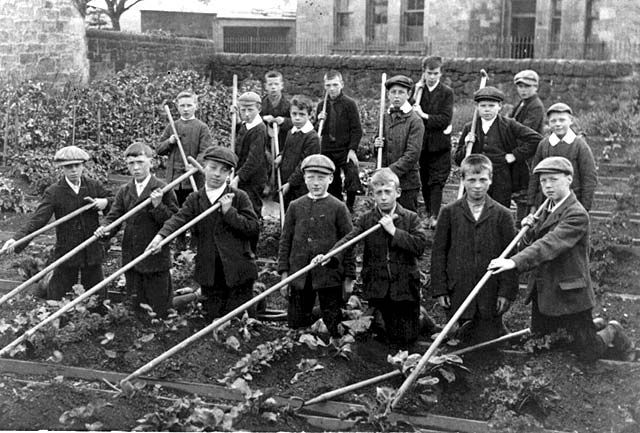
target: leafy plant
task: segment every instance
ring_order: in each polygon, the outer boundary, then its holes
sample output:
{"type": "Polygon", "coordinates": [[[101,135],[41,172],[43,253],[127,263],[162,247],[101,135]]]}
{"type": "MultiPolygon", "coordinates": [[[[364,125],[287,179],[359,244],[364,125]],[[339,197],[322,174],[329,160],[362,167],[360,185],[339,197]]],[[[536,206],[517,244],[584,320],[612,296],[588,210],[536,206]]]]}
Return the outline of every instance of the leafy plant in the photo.
{"type": "Polygon", "coordinates": [[[0,175],[0,210],[5,211],[21,213],[26,213],[33,210],[33,206],[26,202],[24,193],[14,185],[13,181],[0,175]]]}
{"type": "Polygon", "coordinates": [[[354,408],[339,414],[340,419],[355,421],[355,425],[363,425],[367,427],[371,426],[373,431],[385,432],[392,431],[416,431],[411,425],[405,422],[393,422],[389,420],[389,415],[391,411],[391,405],[396,393],[394,389],[387,387],[376,387],[376,394],[374,398],[367,394],[359,394],[355,396],[356,400],[365,407],[364,409],[354,408]]]}
{"type": "Polygon", "coordinates": [[[94,403],[92,402],[82,406],[75,407],[62,413],[59,418],[59,422],[67,427],[80,429],[83,428],[90,431],[95,431],[104,430],[104,427],[102,423],[97,421],[92,423],[88,421],[95,418],[102,409],[113,405],[103,400],[99,400],[94,403]]]}

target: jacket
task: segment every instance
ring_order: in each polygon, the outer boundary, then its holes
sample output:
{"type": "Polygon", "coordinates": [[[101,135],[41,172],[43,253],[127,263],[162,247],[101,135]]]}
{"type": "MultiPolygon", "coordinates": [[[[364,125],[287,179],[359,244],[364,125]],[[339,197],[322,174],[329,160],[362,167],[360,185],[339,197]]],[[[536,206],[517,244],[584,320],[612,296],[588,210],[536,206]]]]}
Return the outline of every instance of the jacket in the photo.
{"type": "Polygon", "coordinates": [[[452,89],[441,82],[440,81],[431,93],[425,85],[419,104],[423,112],[430,117],[427,119],[422,119],[424,126],[424,133],[422,151],[436,153],[451,150],[451,141],[450,134],[445,134],[444,132],[452,122],[454,99],[454,94],[452,89]]]}
{"type": "Polygon", "coordinates": [[[383,122],[383,130],[384,144],[382,154],[382,167],[388,166],[400,179],[400,187],[405,190],[419,189],[421,185],[419,171],[419,160],[423,142],[424,124],[417,114],[412,109],[409,113],[400,112],[391,114],[385,113],[383,122]]]}
{"type": "MultiPolygon", "coordinates": [[[[331,120],[330,100],[327,101],[327,116],[323,126],[321,146],[323,152],[331,152],[344,151],[346,160],[346,152],[349,150],[357,151],[363,133],[358,108],[355,101],[351,98],[341,93],[333,102],[336,115],[335,122],[335,141],[332,141],[329,127],[331,120]]],[[[318,104],[316,113],[321,113],[323,108],[323,100],[318,104]]]]}
{"type": "Polygon", "coordinates": [[[267,133],[265,123],[261,123],[248,130],[241,124],[237,125],[237,139],[235,151],[238,157],[238,161],[236,175],[239,179],[239,185],[242,190],[244,185],[263,186],[266,184],[268,175],[268,164],[266,154],[267,133]]]}
{"type": "Polygon", "coordinates": [[[515,106],[510,116],[523,125],[528,127],[542,135],[544,128],[545,113],[544,106],[539,96],[537,94],[527,99],[521,100],[520,103],[515,106]]]}
{"type": "Polygon", "coordinates": [[[289,131],[283,148],[281,152],[282,158],[280,169],[283,184],[289,182],[292,191],[306,193],[306,187],[301,167],[301,163],[307,156],[320,153],[320,143],[317,131],[313,130],[306,133],[298,132],[294,134],[289,131]]]}
{"type": "MultiPolygon", "coordinates": [[[[290,116],[290,103],[286,96],[283,94],[278,104],[274,107],[267,96],[263,96],[262,100],[260,116],[272,115],[274,117],[284,117],[284,122],[279,127],[279,135],[278,133],[279,146],[282,147],[286,138],[288,132],[293,126],[290,116]]],[[[269,135],[271,134],[272,126],[265,122],[269,135]]]]}

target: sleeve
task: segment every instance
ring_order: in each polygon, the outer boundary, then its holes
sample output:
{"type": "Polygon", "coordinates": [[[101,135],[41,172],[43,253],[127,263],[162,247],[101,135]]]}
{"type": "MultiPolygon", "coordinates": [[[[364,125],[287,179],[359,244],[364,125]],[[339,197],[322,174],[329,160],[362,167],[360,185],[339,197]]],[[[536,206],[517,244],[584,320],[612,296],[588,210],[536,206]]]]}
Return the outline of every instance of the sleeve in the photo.
{"type": "Polygon", "coordinates": [[[530,158],[535,154],[537,147],[543,137],[532,129],[519,123],[512,119],[507,119],[509,122],[510,128],[514,133],[515,140],[517,145],[511,152],[513,154],[517,161],[525,161],[530,158]]]}
{"type": "Polygon", "coordinates": [[[282,229],[279,243],[278,262],[278,272],[280,273],[289,271],[290,265],[289,260],[296,223],[296,210],[297,206],[293,203],[291,203],[286,211],[284,224],[282,229]]]}
{"type": "Polygon", "coordinates": [[[367,222],[366,214],[362,214],[357,220],[351,231],[340,239],[331,249],[332,250],[339,247],[347,242],[351,241],[353,239],[358,236],[362,233],[370,228],[372,226],[367,226],[367,222]]]}
{"type": "MultiPolygon", "coordinates": [[[[18,240],[45,226],[54,214],[55,206],[54,204],[55,200],[55,194],[54,190],[55,186],[45,189],[44,197],[25,226],[15,233],[14,238],[18,240]]],[[[15,248],[15,252],[18,253],[25,249],[29,245],[30,241],[15,248]]]]}
{"type": "Polygon", "coordinates": [[[155,221],[159,224],[163,224],[173,216],[179,209],[176,195],[173,190],[168,190],[170,191],[165,192],[163,196],[162,201],[157,207],[153,208],[153,205],[149,205],[151,208],[150,213],[155,221]]]}
{"type": "Polygon", "coordinates": [[[526,117],[522,119],[521,124],[526,126],[535,131],[541,131],[544,121],[545,114],[543,105],[539,104],[534,104],[528,111],[527,109],[526,117]]]}
{"type": "Polygon", "coordinates": [[[194,155],[194,157],[198,162],[203,161],[204,152],[211,146],[212,146],[213,142],[210,131],[209,127],[203,122],[201,122],[199,132],[199,136],[197,150],[197,155],[194,155]]]}
{"type": "MultiPolygon", "coordinates": [[[[353,230],[353,226],[349,212],[345,204],[341,202],[337,214],[337,221],[338,235],[341,239],[349,234],[353,230]]],[[[340,255],[341,257],[342,264],[344,271],[344,277],[354,279],[356,278],[356,274],[355,251],[353,245],[336,256],[340,261],[340,255]]]]}
{"type": "MultiPolygon", "coordinates": [[[[438,108],[438,113],[428,114],[428,118],[425,122],[425,130],[431,130],[442,131],[448,127],[452,120],[453,113],[454,97],[452,90],[447,89],[444,93],[446,95],[438,108]]],[[[424,99],[424,92],[423,97],[424,99]]]]}
{"type": "Polygon", "coordinates": [[[173,133],[170,126],[166,126],[162,134],[159,139],[159,142],[156,151],[157,155],[167,155],[171,153],[175,144],[169,143],[169,139],[173,133]]]}
{"type": "MultiPolygon", "coordinates": [[[[104,223],[106,225],[110,225],[119,218],[126,212],[124,200],[124,196],[126,191],[126,185],[122,185],[117,192],[115,198],[111,207],[108,213],[105,218],[104,223]]],[[[120,230],[121,226],[120,225],[109,232],[109,236],[113,236],[120,230]]]]}
{"type": "Polygon", "coordinates": [[[232,207],[222,217],[224,222],[230,226],[234,232],[236,236],[246,239],[250,239],[259,235],[259,221],[256,215],[250,200],[246,193],[240,190],[235,191],[236,197],[232,207]]]}
{"type": "Polygon", "coordinates": [[[108,202],[107,207],[103,210],[103,214],[107,214],[109,212],[114,200],[114,196],[112,192],[104,186],[101,182],[95,181],[95,198],[106,198],[108,202]]]}
{"type": "Polygon", "coordinates": [[[198,212],[198,193],[194,192],[187,197],[185,202],[178,212],[166,221],[158,233],[161,237],[165,238],[183,226],[197,216],[201,212],[198,212]]]}
{"type": "MultiPolygon", "coordinates": [[[[518,275],[515,270],[511,270],[502,273],[497,276],[498,288],[498,296],[504,297],[512,301],[516,299],[518,291],[518,275]]],[[[506,212],[501,212],[500,223],[498,227],[499,234],[503,250],[504,251],[516,235],[515,225],[510,214],[506,212]]]]}
{"type": "Polygon", "coordinates": [[[394,173],[400,177],[410,171],[416,164],[419,161],[421,152],[424,132],[424,124],[413,112],[411,117],[410,117],[405,150],[401,157],[388,166],[394,173]]]}
{"type": "Polygon", "coordinates": [[[467,123],[464,127],[460,136],[458,143],[454,152],[454,161],[459,167],[466,154],[466,146],[464,141],[466,136],[470,131],[471,124],[467,123]]]}
{"type": "Polygon", "coordinates": [[[417,257],[420,257],[423,253],[426,247],[427,237],[423,224],[421,224],[416,214],[409,214],[409,230],[407,231],[396,227],[396,231],[391,242],[391,246],[405,250],[417,257]]]}
{"type": "Polygon", "coordinates": [[[359,113],[357,105],[354,101],[349,101],[349,107],[348,111],[349,119],[349,128],[350,134],[349,149],[357,152],[363,133],[359,113]]]}
{"type": "Polygon", "coordinates": [[[315,130],[317,131],[319,127],[320,121],[318,118],[318,116],[322,111],[324,103],[324,102],[322,99],[318,104],[316,108],[316,114],[315,119],[316,121],[314,125],[315,130]]]}
{"type": "Polygon", "coordinates": [[[578,171],[580,178],[581,193],[580,199],[581,203],[588,212],[592,207],[593,203],[593,199],[597,185],[597,171],[593,154],[589,146],[586,143],[579,148],[578,161],[578,171]]]}
{"type": "Polygon", "coordinates": [[[304,178],[303,173],[301,167],[301,163],[307,156],[320,153],[320,143],[319,136],[315,132],[308,135],[302,144],[302,151],[300,155],[300,160],[295,169],[287,181],[292,187],[298,187],[304,185],[304,178]]]}
{"type": "Polygon", "coordinates": [[[248,183],[260,170],[265,164],[265,145],[266,137],[262,129],[256,127],[251,129],[244,138],[250,140],[249,145],[250,148],[248,156],[245,162],[237,172],[237,175],[243,183],[248,183]]]}
{"type": "MultiPolygon", "coordinates": [[[[529,178],[529,183],[527,197],[527,202],[529,206],[535,206],[538,194],[540,190],[539,175],[533,173],[532,171],[529,178]]],[[[532,170],[542,160],[543,148],[541,141],[537,147],[536,152],[532,160],[531,166],[532,170]]]]}
{"type": "Polygon", "coordinates": [[[445,207],[441,210],[433,241],[431,256],[431,266],[430,270],[431,278],[431,289],[433,298],[449,294],[448,284],[447,267],[447,260],[448,252],[451,246],[451,211],[449,207],[445,207]]]}

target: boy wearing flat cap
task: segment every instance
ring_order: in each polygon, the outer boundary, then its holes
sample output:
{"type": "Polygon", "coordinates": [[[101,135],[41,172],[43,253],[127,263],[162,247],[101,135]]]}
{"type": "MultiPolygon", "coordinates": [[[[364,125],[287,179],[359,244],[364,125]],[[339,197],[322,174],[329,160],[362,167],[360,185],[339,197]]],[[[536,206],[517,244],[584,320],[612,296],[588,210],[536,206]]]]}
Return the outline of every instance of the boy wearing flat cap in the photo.
{"type": "MultiPolygon", "coordinates": [[[[166,184],[151,173],[153,150],[143,142],[136,142],[128,146],[124,153],[126,163],[132,177],[131,181],[119,188],[114,203],[105,219],[104,225],[95,230],[95,235],[99,237],[112,237],[119,231],[119,227],[110,232],[105,232],[105,226],[109,225],[143,201],[150,197],[152,203],[124,223],[124,232],[122,240],[122,267],[144,252],[146,247],[163,225],[179,209],[175,192],[171,190],[163,194],[162,189],[166,184]]],[[[125,273],[127,295],[132,303],[136,313],[144,315],[145,311],[139,307],[141,303],[149,305],[160,319],[166,317],[167,309],[171,307],[171,280],[170,269],[171,265],[170,246],[166,245],[157,256],[147,258],[125,273]]]]}
{"type": "MultiPolygon", "coordinates": [[[[305,158],[301,166],[309,193],[291,202],[286,212],[284,225],[280,239],[278,271],[283,279],[305,267],[319,254],[326,254],[333,245],[352,230],[351,217],[345,204],[327,191],[332,181],[335,168],[334,163],[327,156],[315,154],[305,158]]],[[[288,323],[291,328],[302,328],[313,324],[312,312],[317,294],[320,306],[322,319],[332,337],[339,337],[338,325],[342,319],[341,308],[344,302],[343,297],[351,293],[355,272],[355,261],[352,248],[331,259],[325,267],[319,266],[289,284],[281,293],[289,299],[288,314],[288,323]]]]}
{"type": "Polygon", "coordinates": [[[483,153],[491,160],[493,167],[493,178],[489,193],[492,198],[509,209],[514,188],[514,180],[524,175],[521,171],[528,170],[526,164],[514,164],[525,161],[533,156],[537,146],[542,138],[540,134],[528,127],[521,124],[515,120],[499,114],[505,95],[498,89],[490,85],[473,93],[480,119],[477,123],[475,131],[471,131],[471,122],[467,123],[463,129],[464,145],[459,144],[455,153],[455,162],[459,165],[466,156],[466,147],[471,146],[471,153],[483,153]]]}
{"type": "Polygon", "coordinates": [[[417,213],[417,200],[421,185],[419,170],[419,163],[422,146],[424,130],[424,124],[419,116],[408,102],[413,90],[413,82],[410,78],[403,75],[397,75],[388,79],[385,84],[390,106],[384,115],[383,124],[383,130],[379,131],[374,143],[375,150],[382,147],[382,167],[388,167],[399,177],[401,193],[397,201],[405,208],[417,213]]]}
{"type": "MultiPolygon", "coordinates": [[[[85,163],[90,159],[89,153],[75,146],[67,146],[58,150],[54,157],[54,164],[62,169],[63,175],[59,182],[48,187],[41,202],[27,224],[16,233],[14,237],[6,242],[3,248],[12,251],[15,237],[19,239],[45,226],[53,216],[59,219],[90,202],[95,202],[95,207],[56,227],[56,239],[54,259],[58,259],[92,236],[99,224],[99,211],[107,212],[112,200],[112,194],[99,182],[82,175],[85,163]]],[[[80,282],[87,290],[104,280],[102,269],[103,249],[102,244],[94,242],[78,253],[54,269],[46,294],[47,299],[59,300],[78,283],[78,273],[80,273],[80,282]]],[[[16,252],[22,251],[29,243],[26,243],[16,248],[16,252]]]]}
{"type": "MultiPolygon", "coordinates": [[[[551,135],[543,139],[538,146],[532,162],[536,164],[550,156],[561,156],[566,158],[571,162],[573,170],[573,179],[571,188],[578,200],[588,212],[593,206],[593,199],[597,185],[597,171],[594,157],[591,149],[582,135],[576,135],[571,126],[573,121],[572,110],[568,105],[560,102],[552,105],[547,111],[547,115],[551,129],[551,135]]],[[[528,204],[534,212],[543,199],[538,177],[532,174],[529,184],[528,193],[528,204]]]]}
{"type": "Polygon", "coordinates": [[[535,335],[546,335],[563,328],[572,336],[572,350],[585,361],[591,361],[604,356],[609,346],[613,348],[613,356],[630,361],[635,358],[634,344],[624,333],[620,324],[613,320],[598,330],[592,319],[592,310],[595,304],[595,297],[590,278],[589,267],[589,215],[570,188],[574,171],[571,163],[567,158],[554,156],[544,159],[535,166],[533,173],[538,176],[543,194],[552,201],[537,222],[531,214],[521,222],[531,227],[531,244],[510,258],[498,258],[491,261],[487,269],[497,273],[514,269],[518,272],[532,271],[529,280],[527,302],[532,301],[531,331],[535,335]]]}
{"type": "Polygon", "coordinates": [[[250,242],[259,234],[259,221],[252,204],[246,192],[229,185],[229,179],[237,165],[238,159],[234,152],[224,146],[213,146],[206,150],[203,157],[205,175],[205,187],[190,195],[181,209],[166,222],[146,249],[157,250],[157,245],[166,237],[216,203],[221,203],[220,208],[196,224],[192,229],[197,241],[197,253],[195,259],[195,273],[194,278],[201,286],[202,294],[207,297],[204,304],[207,319],[211,320],[220,317],[246,302],[252,297],[252,288],[257,275],[257,268],[253,251],[250,242]]]}

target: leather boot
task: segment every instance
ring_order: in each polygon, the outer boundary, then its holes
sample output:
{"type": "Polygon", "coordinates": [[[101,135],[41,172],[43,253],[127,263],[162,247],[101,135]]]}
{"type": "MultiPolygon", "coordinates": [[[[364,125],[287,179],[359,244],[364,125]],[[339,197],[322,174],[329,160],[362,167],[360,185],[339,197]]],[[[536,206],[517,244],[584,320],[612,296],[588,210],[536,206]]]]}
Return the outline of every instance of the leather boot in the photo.
{"type": "Polygon", "coordinates": [[[620,323],[612,319],[605,328],[598,332],[599,337],[600,336],[607,346],[611,346],[618,354],[621,360],[626,361],[634,361],[636,357],[634,344],[624,332],[620,323]]]}

